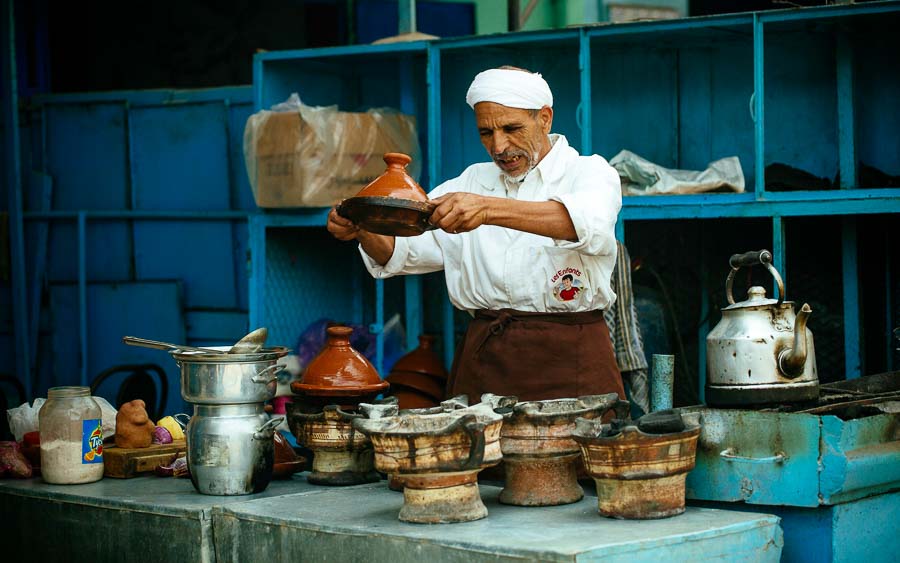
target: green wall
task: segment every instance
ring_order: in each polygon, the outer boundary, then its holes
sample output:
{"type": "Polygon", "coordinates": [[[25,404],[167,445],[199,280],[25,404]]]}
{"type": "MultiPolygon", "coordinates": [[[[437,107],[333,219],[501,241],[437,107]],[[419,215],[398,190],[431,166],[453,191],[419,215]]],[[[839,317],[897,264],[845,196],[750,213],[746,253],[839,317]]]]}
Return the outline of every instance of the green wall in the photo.
{"type": "MultiPolygon", "coordinates": [[[[569,26],[595,23],[602,20],[606,13],[606,5],[610,3],[643,5],[674,8],[686,17],[688,0],[539,0],[522,30],[536,30],[558,28],[569,26]]],[[[443,2],[470,3],[475,5],[476,33],[480,35],[506,32],[508,28],[507,23],[507,0],[436,0],[443,2]]],[[[520,0],[520,11],[523,13],[530,0],[520,0]]]]}

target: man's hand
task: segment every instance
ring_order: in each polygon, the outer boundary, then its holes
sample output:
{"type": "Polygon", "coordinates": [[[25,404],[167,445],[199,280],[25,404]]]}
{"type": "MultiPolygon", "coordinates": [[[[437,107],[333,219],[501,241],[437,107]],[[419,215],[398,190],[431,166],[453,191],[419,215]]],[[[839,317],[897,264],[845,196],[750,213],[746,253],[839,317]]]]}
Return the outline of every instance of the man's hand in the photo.
{"type": "Polygon", "coordinates": [[[357,240],[368,255],[378,263],[383,266],[387,263],[393,254],[395,242],[394,237],[375,234],[362,229],[349,220],[339,215],[334,206],[329,213],[327,223],[327,230],[337,239],[343,241],[357,240]]]}
{"type": "Polygon", "coordinates": [[[329,213],[327,221],[327,230],[337,239],[343,241],[355,240],[359,233],[360,229],[350,220],[340,216],[334,206],[329,213]]]}
{"type": "Polygon", "coordinates": [[[455,234],[470,231],[488,222],[488,208],[491,198],[476,194],[461,192],[453,192],[430,200],[437,205],[430,218],[430,222],[437,227],[449,233],[455,234]]]}

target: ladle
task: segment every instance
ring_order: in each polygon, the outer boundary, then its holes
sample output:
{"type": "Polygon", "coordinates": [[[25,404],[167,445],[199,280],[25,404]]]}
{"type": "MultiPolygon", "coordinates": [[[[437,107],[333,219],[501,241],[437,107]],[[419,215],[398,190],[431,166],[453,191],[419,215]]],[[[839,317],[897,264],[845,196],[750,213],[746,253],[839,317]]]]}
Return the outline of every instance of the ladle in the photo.
{"type": "Polygon", "coordinates": [[[206,353],[221,354],[222,350],[217,350],[206,348],[183,345],[179,345],[163,342],[146,339],[130,336],[123,336],[123,342],[129,345],[164,350],[179,350],[191,352],[199,352],[206,353]]]}
{"type": "Polygon", "coordinates": [[[267,338],[267,328],[263,327],[254,330],[243,337],[229,349],[227,353],[232,354],[245,354],[258,352],[264,345],[267,338]]]}

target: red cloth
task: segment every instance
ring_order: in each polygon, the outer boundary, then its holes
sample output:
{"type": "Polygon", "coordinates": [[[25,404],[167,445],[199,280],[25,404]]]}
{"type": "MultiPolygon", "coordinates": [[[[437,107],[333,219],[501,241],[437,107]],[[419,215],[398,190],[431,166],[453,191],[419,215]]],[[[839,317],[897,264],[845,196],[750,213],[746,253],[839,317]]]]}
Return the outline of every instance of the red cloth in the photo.
{"type": "Polygon", "coordinates": [[[448,397],[466,393],[472,404],[479,402],[481,395],[488,392],[500,395],[514,395],[521,401],[554,399],[615,392],[625,401],[624,389],[602,310],[573,313],[529,313],[505,309],[498,311],[478,311],[458,348],[448,385],[448,397]]]}

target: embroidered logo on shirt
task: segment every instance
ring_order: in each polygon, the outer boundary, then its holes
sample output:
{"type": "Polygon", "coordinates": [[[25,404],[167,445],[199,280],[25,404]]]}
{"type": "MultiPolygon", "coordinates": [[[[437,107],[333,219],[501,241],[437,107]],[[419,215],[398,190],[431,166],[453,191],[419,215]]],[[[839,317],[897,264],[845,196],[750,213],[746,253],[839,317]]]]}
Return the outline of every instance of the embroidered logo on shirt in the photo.
{"type": "Polygon", "coordinates": [[[556,272],[550,280],[554,298],[563,302],[577,300],[585,289],[585,285],[581,279],[582,274],[579,269],[568,267],[556,272]]]}

